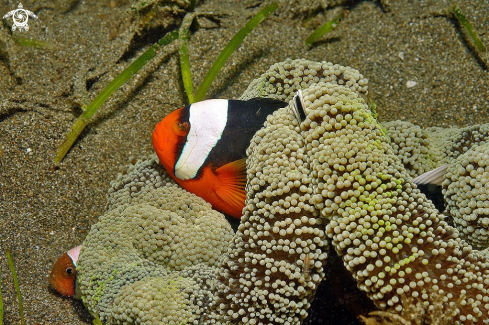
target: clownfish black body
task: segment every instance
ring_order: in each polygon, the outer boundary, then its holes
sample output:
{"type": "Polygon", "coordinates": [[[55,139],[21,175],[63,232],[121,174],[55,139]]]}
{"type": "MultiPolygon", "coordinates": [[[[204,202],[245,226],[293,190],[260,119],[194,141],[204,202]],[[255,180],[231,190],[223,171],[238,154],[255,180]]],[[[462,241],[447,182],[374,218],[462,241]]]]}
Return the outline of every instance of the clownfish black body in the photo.
{"type": "Polygon", "coordinates": [[[189,105],[172,112],[157,124],[153,132],[153,145],[161,163],[172,178],[186,190],[195,194],[212,204],[213,208],[236,218],[240,219],[246,196],[245,188],[246,182],[246,151],[254,135],[263,125],[269,115],[279,108],[287,106],[285,102],[268,98],[254,98],[246,101],[219,99],[207,100],[189,105]]]}

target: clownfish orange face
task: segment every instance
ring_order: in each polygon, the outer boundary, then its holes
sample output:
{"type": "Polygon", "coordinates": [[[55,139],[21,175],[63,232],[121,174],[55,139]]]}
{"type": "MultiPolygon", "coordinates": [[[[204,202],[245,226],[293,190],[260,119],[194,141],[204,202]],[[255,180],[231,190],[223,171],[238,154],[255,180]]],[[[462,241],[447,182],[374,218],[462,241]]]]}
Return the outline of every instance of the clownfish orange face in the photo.
{"type": "Polygon", "coordinates": [[[287,106],[284,102],[267,98],[256,98],[246,101],[219,99],[208,100],[192,104],[179,109],[169,114],[155,127],[152,138],[155,151],[161,163],[172,178],[181,186],[188,191],[197,195],[212,204],[213,208],[236,218],[240,218],[246,195],[245,191],[246,179],[246,151],[254,134],[262,127],[268,115],[274,112],[278,108],[287,106]]]}
{"type": "Polygon", "coordinates": [[[54,265],[50,275],[50,282],[52,286],[60,295],[72,297],[76,295],[76,265],[81,247],[82,246],[77,246],[61,256],[54,265]]]}
{"type": "Polygon", "coordinates": [[[166,116],[160,123],[158,123],[153,132],[153,146],[162,164],[172,177],[174,176],[174,165],[177,159],[178,153],[178,148],[182,147],[182,143],[186,140],[185,138],[189,132],[190,128],[190,124],[184,113],[184,106],[166,116]]]}

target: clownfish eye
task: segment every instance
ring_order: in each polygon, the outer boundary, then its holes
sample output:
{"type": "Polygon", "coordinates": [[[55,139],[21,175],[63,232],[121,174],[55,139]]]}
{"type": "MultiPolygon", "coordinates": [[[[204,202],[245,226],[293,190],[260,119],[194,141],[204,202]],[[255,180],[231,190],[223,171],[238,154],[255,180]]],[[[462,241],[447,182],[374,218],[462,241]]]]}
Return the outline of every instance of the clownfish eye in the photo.
{"type": "Polygon", "coordinates": [[[187,122],[185,122],[181,123],[177,121],[174,126],[174,131],[177,136],[184,136],[188,134],[190,127],[189,123],[187,122]]]}
{"type": "Polygon", "coordinates": [[[65,271],[67,275],[71,276],[75,274],[75,269],[72,267],[70,266],[66,268],[65,271]]]}

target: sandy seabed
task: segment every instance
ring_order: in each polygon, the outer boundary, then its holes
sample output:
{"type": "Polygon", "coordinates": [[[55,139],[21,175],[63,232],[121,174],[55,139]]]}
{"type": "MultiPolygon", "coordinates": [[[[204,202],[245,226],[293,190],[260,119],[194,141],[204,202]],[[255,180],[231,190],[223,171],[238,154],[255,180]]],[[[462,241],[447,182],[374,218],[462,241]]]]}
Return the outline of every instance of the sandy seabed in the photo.
{"type": "MultiPolygon", "coordinates": [[[[4,253],[9,248],[14,256],[24,302],[27,324],[91,324],[91,317],[80,301],[60,297],[49,287],[48,276],[54,262],[62,253],[82,242],[90,228],[104,211],[110,181],[115,178],[120,168],[130,160],[152,153],[151,133],[156,123],[173,110],[187,104],[180,74],[176,43],[159,51],[156,57],[114,95],[97,113],[61,164],[56,169],[53,162],[56,151],[85,103],[94,98],[110,81],[165,33],[178,25],[184,14],[184,10],[171,10],[149,22],[129,9],[131,1],[69,1],[43,0],[22,2],[24,8],[33,11],[39,18],[29,20],[29,31],[8,32],[12,19],[0,20],[0,265],[6,324],[20,324],[15,291],[4,253]],[[48,42],[51,46],[42,48],[21,46],[17,40],[22,37],[48,42]]],[[[320,0],[299,1],[281,0],[279,9],[250,34],[228,62],[207,94],[207,98],[238,98],[247,85],[274,63],[290,58],[303,58],[316,61],[328,61],[356,68],[369,80],[370,97],[377,104],[381,121],[400,119],[423,126],[466,126],[489,121],[489,79],[484,64],[488,57],[478,57],[471,48],[471,43],[455,20],[447,17],[446,12],[453,1],[334,1],[320,0]],[[303,41],[313,30],[336,16],[341,10],[346,15],[338,27],[310,48],[305,47],[303,41]]],[[[198,85],[223,47],[246,21],[271,1],[208,0],[198,3],[196,10],[200,15],[190,38],[189,49],[194,85],[198,85]]],[[[489,45],[489,3],[484,0],[457,2],[485,43],[489,45]]],[[[356,324],[353,314],[342,318],[326,317],[320,324],[356,324]]],[[[0,1],[0,17],[18,7],[18,1],[0,1]]],[[[350,310],[334,307],[344,314],[354,313],[350,310]]],[[[332,268],[328,277],[333,279],[336,271],[332,268]]]]}

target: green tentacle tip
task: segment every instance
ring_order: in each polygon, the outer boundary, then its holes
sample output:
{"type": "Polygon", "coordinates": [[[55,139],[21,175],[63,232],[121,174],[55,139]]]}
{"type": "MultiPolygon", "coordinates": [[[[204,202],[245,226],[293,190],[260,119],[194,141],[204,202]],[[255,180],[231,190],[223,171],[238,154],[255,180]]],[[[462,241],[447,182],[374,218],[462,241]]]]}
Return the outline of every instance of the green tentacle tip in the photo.
{"type": "Polygon", "coordinates": [[[485,46],[473,28],[472,24],[469,22],[458,6],[454,5],[451,9],[451,11],[455,17],[465,29],[473,41],[477,50],[481,52],[486,52],[487,50],[485,46]]]}
{"type": "Polygon", "coordinates": [[[305,44],[306,46],[310,46],[320,38],[327,33],[331,31],[335,28],[336,28],[340,21],[341,21],[343,13],[337,16],[337,17],[323,25],[317,29],[305,40],[305,44]]]}

